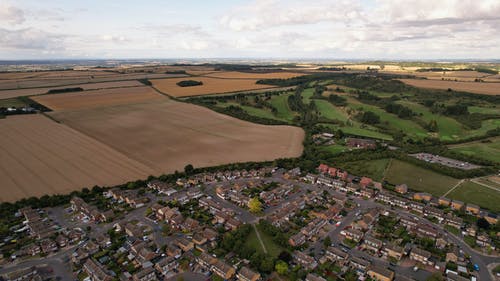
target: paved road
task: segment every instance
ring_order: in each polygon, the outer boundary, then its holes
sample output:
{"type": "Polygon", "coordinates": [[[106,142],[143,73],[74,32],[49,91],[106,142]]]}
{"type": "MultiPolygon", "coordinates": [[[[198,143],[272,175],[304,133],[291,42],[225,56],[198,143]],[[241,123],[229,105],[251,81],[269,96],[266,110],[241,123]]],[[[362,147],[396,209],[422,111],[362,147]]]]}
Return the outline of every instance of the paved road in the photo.
{"type": "Polygon", "coordinates": [[[73,251],[75,247],[71,247],[71,248],[58,252],[48,257],[32,259],[27,260],[16,263],[8,264],[4,266],[0,269],[0,275],[6,274],[25,268],[34,266],[47,265],[51,267],[54,271],[54,276],[57,277],[57,276],[61,277],[61,280],[75,280],[75,277],[72,272],[70,264],[70,255],[73,251]]]}

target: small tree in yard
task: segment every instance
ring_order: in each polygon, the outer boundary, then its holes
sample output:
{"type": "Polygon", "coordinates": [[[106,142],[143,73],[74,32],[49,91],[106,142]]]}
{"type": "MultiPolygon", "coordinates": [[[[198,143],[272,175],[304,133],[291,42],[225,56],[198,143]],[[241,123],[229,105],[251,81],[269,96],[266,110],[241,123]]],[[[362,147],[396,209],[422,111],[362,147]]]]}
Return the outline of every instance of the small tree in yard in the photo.
{"type": "Polygon", "coordinates": [[[329,236],[328,236],[324,239],[323,244],[325,247],[329,247],[330,246],[332,242],[329,236]]]}
{"type": "Polygon", "coordinates": [[[283,275],[287,273],[288,271],[288,264],[281,260],[278,260],[275,266],[275,270],[281,275],[283,275]]]}
{"type": "Polygon", "coordinates": [[[251,212],[254,213],[260,213],[262,210],[262,204],[257,197],[252,197],[254,198],[251,198],[248,204],[248,206],[251,212]]]}
{"type": "Polygon", "coordinates": [[[190,175],[194,170],[194,168],[192,164],[189,164],[185,166],[184,171],[187,174],[185,175],[190,175]]]}

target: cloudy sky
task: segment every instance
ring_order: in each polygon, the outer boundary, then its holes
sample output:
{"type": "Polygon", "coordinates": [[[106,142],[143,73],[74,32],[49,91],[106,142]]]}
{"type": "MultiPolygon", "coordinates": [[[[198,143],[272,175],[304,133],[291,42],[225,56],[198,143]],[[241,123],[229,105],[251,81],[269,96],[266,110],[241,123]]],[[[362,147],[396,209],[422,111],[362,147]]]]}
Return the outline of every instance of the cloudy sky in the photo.
{"type": "Polygon", "coordinates": [[[88,0],[84,1],[62,0],[0,0],[0,59],[105,58],[262,58],[393,59],[421,59],[500,58],[500,0],[332,0],[328,1],[286,0],[230,0],[185,0],[181,1],[161,0],[88,0]]]}

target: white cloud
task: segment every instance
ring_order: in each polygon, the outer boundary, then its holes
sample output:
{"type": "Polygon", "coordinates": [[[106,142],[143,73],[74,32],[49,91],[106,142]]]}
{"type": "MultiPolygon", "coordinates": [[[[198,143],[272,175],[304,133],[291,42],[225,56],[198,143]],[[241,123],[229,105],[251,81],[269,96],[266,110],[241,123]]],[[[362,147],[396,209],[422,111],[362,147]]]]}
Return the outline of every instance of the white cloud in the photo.
{"type": "Polygon", "coordinates": [[[0,48],[5,49],[18,49],[49,50],[60,50],[64,49],[64,42],[67,36],[59,34],[55,34],[46,32],[38,29],[32,28],[15,29],[11,30],[2,28],[0,28],[0,42],[2,42],[0,48]]]}
{"type": "Polygon", "coordinates": [[[16,7],[14,7],[4,3],[0,3],[0,23],[5,23],[13,25],[17,25],[21,24],[25,22],[25,17],[24,12],[23,10],[16,7]]]}

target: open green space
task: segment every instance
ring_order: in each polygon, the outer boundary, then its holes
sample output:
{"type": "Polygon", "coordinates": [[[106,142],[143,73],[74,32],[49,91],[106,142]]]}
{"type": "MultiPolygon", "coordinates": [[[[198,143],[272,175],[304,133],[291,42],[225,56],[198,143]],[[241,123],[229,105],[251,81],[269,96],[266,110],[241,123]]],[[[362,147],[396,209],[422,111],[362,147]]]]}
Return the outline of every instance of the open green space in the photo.
{"type": "MultiPolygon", "coordinates": [[[[268,254],[274,257],[278,257],[278,256],[281,252],[283,249],[273,241],[271,237],[262,231],[259,231],[259,233],[263,243],[267,250],[268,254]]],[[[252,230],[249,235],[246,242],[254,249],[258,252],[263,254],[265,252],[264,251],[258,238],[254,228],[252,226],[252,230]]]]}
{"type": "Polygon", "coordinates": [[[499,108],[495,106],[487,107],[473,106],[469,106],[468,109],[469,112],[472,113],[492,114],[500,114],[500,108],[499,108]]]}
{"type": "Polygon", "coordinates": [[[468,156],[472,156],[500,163],[500,138],[494,138],[487,142],[482,142],[478,141],[474,142],[451,146],[450,149],[468,156]]]}
{"type": "Polygon", "coordinates": [[[348,98],[349,107],[356,110],[370,111],[376,114],[380,117],[381,124],[387,126],[391,129],[404,132],[408,135],[413,137],[422,138],[428,136],[427,131],[423,128],[414,122],[410,120],[400,118],[393,114],[389,113],[382,109],[374,105],[364,104],[357,101],[352,98],[348,98]]]}
{"type": "Polygon", "coordinates": [[[335,120],[343,121],[347,121],[348,117],[348,115],[341,109],[335,106],[328,101],[324,100],[317,99],[316,98],[315,103],[319,112],[321,112],[321,116],[328,119],[335,120]]]}
{"type": "Polygon", "coordinates": [[[269,103],[274,106],[277,110],[275,117],[282,120],[288,121],[292,121],[296,115],[289,107],[288,102],[288,98],[291,94],[292,93],[288,94],[285,94],[274,96],[269,100],[269,103]]]}
{"type": "Polygon", "coordinates": [[[371,160],[365,161],[365,160],[349,162],[339,163],[338,166],[343,169],[347,170],[348,172],[358,176],[366,176],[371,178],[374,180],[379,181],[383,180],[384,172],[390,161],[390,159],[381,159],[371,160]]]}
{"type": "Polygon", "coordinates": [[[334,154],[340,153],[345,151],[348,149],[344,146],[339,144],[335,144],[333,145],[323,146],[319,149],[326,151],[327,151],[334,154]]]}
{"type": "Polygon", "coordinates": [[[250,115],[251,115],[263,118],[274,119],[280,120],[280,118],[277,118],[270,110],[263,108],[258,108],[251,106],[241,105],[235,102],[219,102],[216,106],[223,107],[227,107],[232,105],[241,107],[244,110],[250,115]]]}
{"type": "Polygon", "coordinates": [[[488,209],[494,212],[500,212],[500,204],[497,203],[500,202],[500,192],[494,190],[469,181],[466,181],[459,186],[450,193],[447,197],[458,200],[478,205],[481,207],[488,209]]]}
{"type": "Polygon", "coordinates": [[[449,190],[459,182],[459,180],[454,178],[431,171],[406,162],[394,159],[387,171],[385,180],[392,184],[407,184],[409,188],[418,191],[427,192],[439,197],[441,196],[449,190]]]}
{"type": "Polygon", "coordinates": [[[392,140],[392,137],[389,135],[375,131],[377,129],[370,126],[367,126],[363,127],[359,123],[355,122],[352,122],[352,126],[350,125],[342,126],[331,124],[321,124],[323,125],[334,129],[335,130],[341,129],[344,133],[357,136],[373,138],[385,140],[392,140]]]}
{"type": "Polygon", "coordinates": [[[428,108],[420,104],[414,102],[406,101],[400,101],[396,102],[409,108],[416,113],[421,114],[420,118],[427,123],[433,120],[436,120],[439,132],[439,138],[442,140],[450,140],[457,139],[464,136],[465,131],[462,124],[452,118],[445,116],[437,114],[432,113],[428,108]]]}
{"type": "Polygon", "coordinates": [[[306,88],[308,89],[304,89],[301,94],[303,98],[303,102],[307,104],[309,104],[314,93],[314,88],[306,88]]]}

